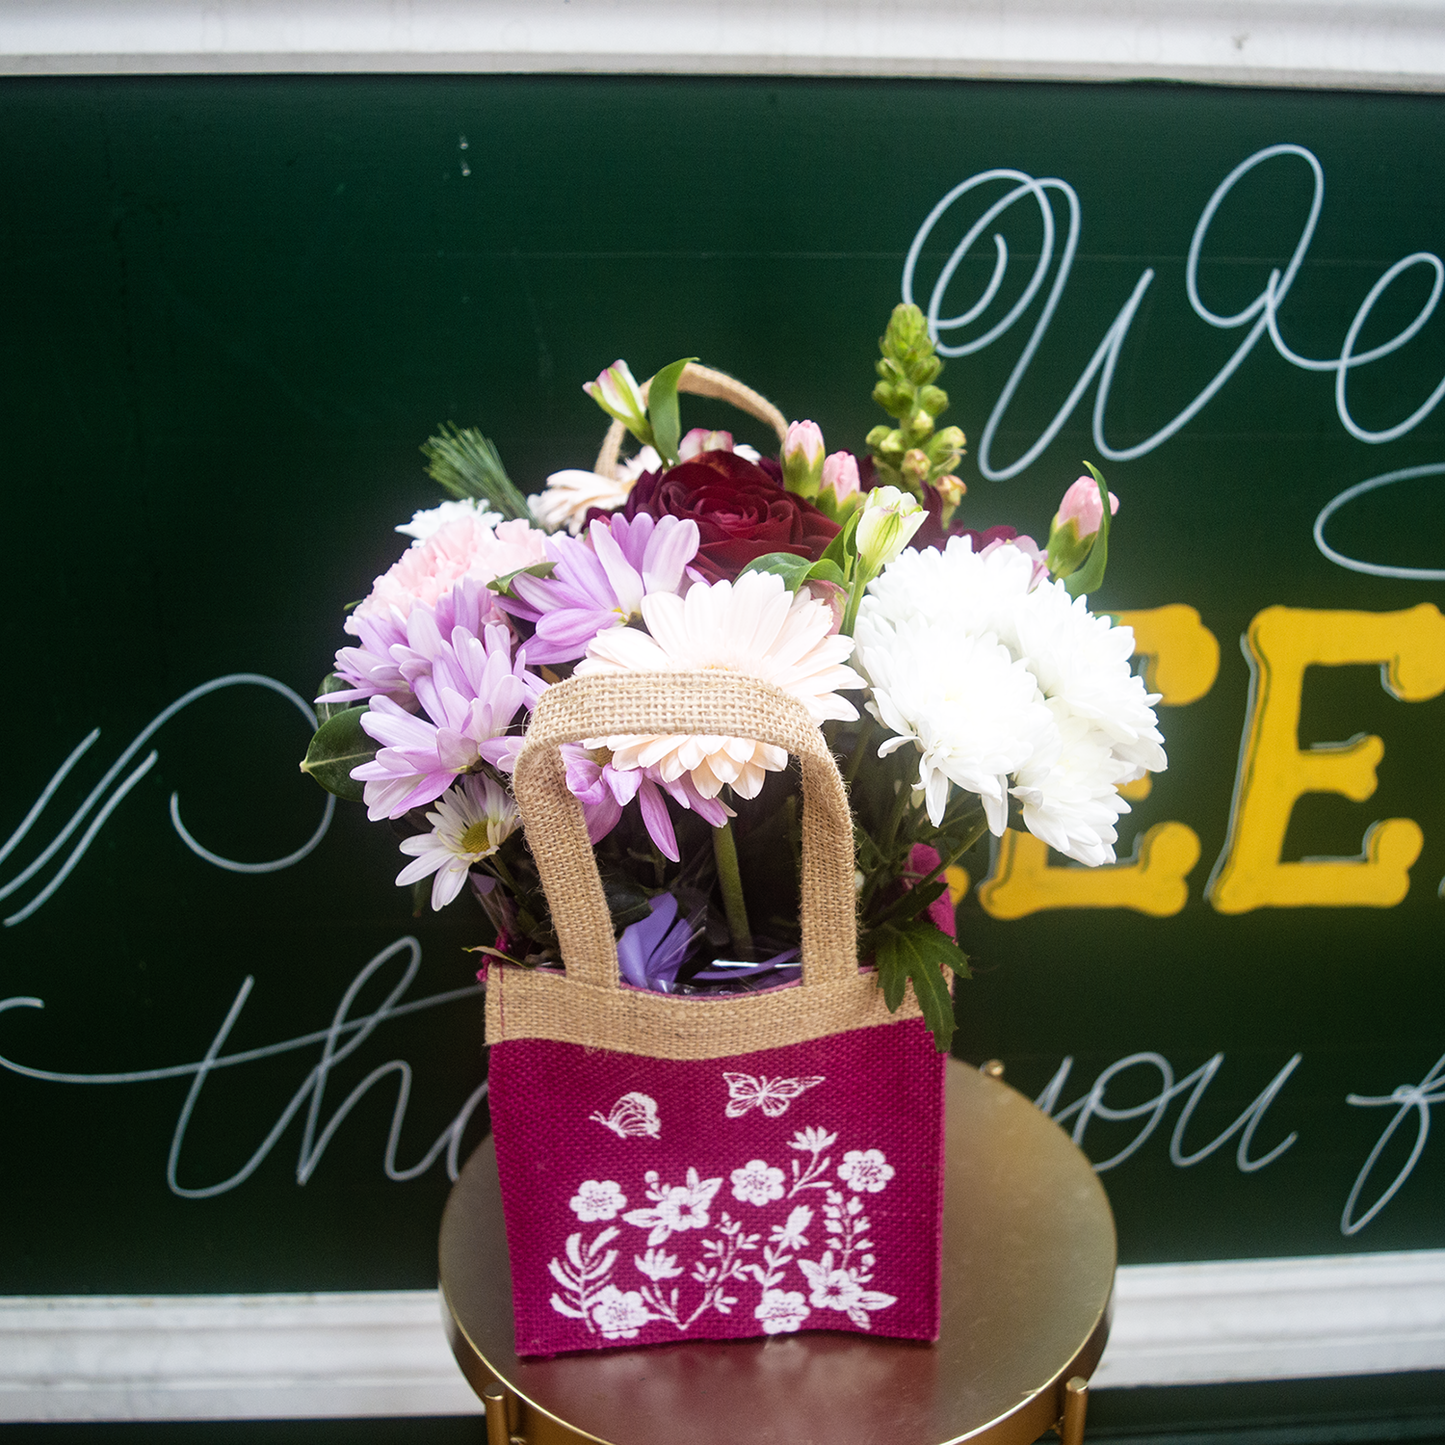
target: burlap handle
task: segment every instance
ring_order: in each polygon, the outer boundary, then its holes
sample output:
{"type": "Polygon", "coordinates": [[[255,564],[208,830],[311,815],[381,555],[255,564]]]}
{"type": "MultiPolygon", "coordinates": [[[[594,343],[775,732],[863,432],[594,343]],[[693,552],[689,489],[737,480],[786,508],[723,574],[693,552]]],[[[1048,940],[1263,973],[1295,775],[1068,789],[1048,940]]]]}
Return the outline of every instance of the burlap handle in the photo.
{"type": "MultiPolygon", "coordinates": [[[[679,392],[726,401],[771,427],[782,443],[787,433],[787,421],[779,409],[759,393],[729,375],[694,362],[688,364],[681,376],[678,387],[679,392]]],[[[626,430],[621,422],[614,421],[607,431],[593,470],[604,476],[615,477],[619,452],[626,430]]],[[[641,390],[646,398],[650,381],[642,384],[641,390]]]]}
{"type": "Polygon", "coordinates": [[[719,672],[592,675],[568,680],[550,687],[535,707],[512,781],[528,842],[546,891],[568,979],[616,990],[620,976],[613,927],[580,804],[568,789],[559,746],[589,738],[630,734],[706,734],[742,737],[783,747],[801,761],[803,798],[800,918],[804,989],[842,983],[857,976],[854,859],[851,818],[844,785],[820,730],[798,699],[756,678],[719,672]]]}

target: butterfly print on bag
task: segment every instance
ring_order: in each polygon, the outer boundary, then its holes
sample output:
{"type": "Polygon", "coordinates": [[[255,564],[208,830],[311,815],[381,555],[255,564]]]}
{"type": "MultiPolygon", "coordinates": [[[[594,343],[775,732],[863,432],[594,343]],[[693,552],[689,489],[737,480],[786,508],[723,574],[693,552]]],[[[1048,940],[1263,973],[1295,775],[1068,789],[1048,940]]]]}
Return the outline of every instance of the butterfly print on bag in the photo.
{"type": "Polygon", "coordinates": [[[728,1118],[740,1117],[756,1106],[766,1115],[775,1118],[785,1113],[791,1103],[807,1089],[825,1082],[825,1076],[774,1079],[734,1072],[724,1072],[723,1077],[728,1085],[730,1098],[725,1111],[728,1118]]]}
{"type": "Polygon", "coordinates": [[[622,1138],[633,1136],[659,1138],[661,1127],[657,1104],[654,1099],[645,1093],[633,1091],[625,1094],[615,1103],[608,1115],[595,1111],[589,1115],[589,1120],[601,1123],[622,1138]]]}

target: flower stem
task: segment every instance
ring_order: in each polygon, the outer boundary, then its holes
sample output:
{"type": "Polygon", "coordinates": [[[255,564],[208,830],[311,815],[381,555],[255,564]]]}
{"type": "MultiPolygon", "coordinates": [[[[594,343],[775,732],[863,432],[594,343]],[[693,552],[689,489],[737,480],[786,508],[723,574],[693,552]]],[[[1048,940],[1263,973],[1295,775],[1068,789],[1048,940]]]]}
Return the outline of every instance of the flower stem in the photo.
{"type": "Polygon", "coordinates": [[[988,829],[987,819],[980,810],[978,818],[963,840],[948,856],[940,858],[939,863],[926,874],[916,880],[912,886],[916,889],[925,887],[957,862],[960,857],[975,845],[988,829]]]}
{"type": "Polygon", "coordinates": [[[742,886],[735,842],[729,820],[722,825],[713,829],[712,837],[717,873],[733,947],[740,961],[751,961],[753,944],[742,886]]]}
{"type": "Polygon", "coordinates": [[[871,715],[864,713],[857,741],[845,767],[844,778],[846,784],[852,785],[866,758],[874,726],[871,715]]]}

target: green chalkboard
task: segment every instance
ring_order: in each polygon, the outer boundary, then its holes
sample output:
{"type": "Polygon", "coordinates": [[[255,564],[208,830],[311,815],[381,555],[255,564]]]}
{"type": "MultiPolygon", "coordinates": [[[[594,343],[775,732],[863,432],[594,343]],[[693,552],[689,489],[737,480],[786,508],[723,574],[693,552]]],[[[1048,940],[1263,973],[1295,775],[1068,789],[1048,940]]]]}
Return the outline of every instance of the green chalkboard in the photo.
{"type": "MultiPolygon", "coordinates": [[[[601,428],[579,384],[619,355],[639,372],[694,353],[821,424],[831,446],[858,446],[870,425],[873,344],[904,285],[940,319],[954,419],[968,432],[969,517],[1041,531],[1083,456],[1099,462],[1123,499],[1102,606],[1153,614],[1171,767],[1126,822],[1123,870],[1095,884],[1013,844],[971,855],[960,918],[977,976],[959,992],[961,1054],[1004,1059],[1010,1080],[1048,1104],[1105,1170],[1126,1262],[1441,1247],[1445,1149],[1427,1135],[1442,1028],[1442,591],[1445,317],[1432,313],[1445,247],[1445,101],[1428,97],[956,82],[313,77],[6,81],[0,91],[0,430],[9,744],[0,795],[0,1291],[20,1294],[428,1287],[449,1166],[486,1128],[473,921],[463,910],[413,919],[393,839],[346,806],[326,822],[323,795],[297,773],[308,699],[340,638],[342,610],[401,549],[390,528],[435,499],[416,448],[442,419],[482,426],[525,488],[592,457],[601,428]]],[[[687,424],[732,421],[700,403],[687,424]]]]}

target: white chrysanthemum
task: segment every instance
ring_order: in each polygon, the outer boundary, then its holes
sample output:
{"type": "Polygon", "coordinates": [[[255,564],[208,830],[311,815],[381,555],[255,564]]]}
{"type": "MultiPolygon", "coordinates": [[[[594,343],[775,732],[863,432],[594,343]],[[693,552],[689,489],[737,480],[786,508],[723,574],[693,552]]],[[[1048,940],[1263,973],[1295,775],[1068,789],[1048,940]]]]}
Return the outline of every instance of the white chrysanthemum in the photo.
{"type": "Polygon", "coordinates": [[[1153,708],[1160,695],[1147,694],[1142,680],[1130,671],[1135,639],[1132,630],[1090,613],[1085,598],[1071,599],[1061,581],[1045,584],[1015,602],[1014,612],[1018,654],[1026,658],[1046,697],[1064,703],[1069,714],[1084,719],[1109,737],[1114,754],[1141,770],[1162,771],[1167,764],[1153,708]]]}
{"type": "MultiPolygon", "coordinates": [[[[802,589],[791,597],[780,576],[747,572],[733,583],[695,584],[684,597],[661,593],[644,595],[639,608],[648,633],[630,628],[612,628],[592,640],[576,674],[721,670],[757,677],[798,698],[818,723],[828,718],[854,721],[858,711],[836,691],[862,687],[865,680],[847,664],[854,640],[831,632],[833,611],[802,589]]],[[[782,748],[748,739],[695,735],[629,735],[586,741],[586,746],[605,746],[613,752],[612,767],[623,770],[657,766],[666,782],[688,773],[704,798],[716,797],[726,783],[745,799],[758,795],[766,772],[786,768],[787,754],[782,748]]]]}
{"type": "Polygon", "coordinates": [[[881,757],[912,741],[921,753],[917,786],[923,788],[928,814],[935,827],[942,821],[951,782],[980,796],[992,831],[1001,836],[1006,822],[1008,775],[1026,763],[1053,731],[1053,719],[1040,694],[1033,674],[990,633],[972,637],[954,625],[917,618],[891,626],[869,610],[866,599],[856,626],[857,660],[872,682],[873,698],[867,707],[894,735],[878,749],[881,757]]]}
{"type": "Polygon", "coordinates": [[[419,546],[447,524],[463,517],[475,518],[482,526],[494,528],[503,520],[502,515],[488,510],[483,503],[473,497],[468,499],[444,501],[434,508],[415,512],[410,523],[398,525],[394,530],[398,533],[412,537],[414,547],[419,546]]]}
{"type": "Polygon", "coordinates": [[[975,635],[990,632],[1015,651],[1013,612],[1016,602],[1028,594],[1033,568],[1031,559],[1016,547],[1002,545],[983,555],[974,554],[970,537],[952,537],[943,552],[933,548],[904,550],[869,586],[863,608],[875,616],[896,623],[918,617],[975,635]]]}
{"type": "Polygon", "coordinates": [[[1059,852],[1090,867],[1115,862],[1116,823],[1121,814],[1129,811],[1129,804],[1118,795],[1118,786],[1139,772],[1113,755],[1108,736],[1056,702],[1049,704],[1059,724],[1051,742],[1038,750],[1014,775],[1015,784],[1010,791],[1021,803],[1024,822],[1031,832],[1059,852]]]}
{"type": "Polygon", "coordinates": [[[415,857],[396,878],[398,886],[406,886],[435,873],[430,902],[433,910],[440,910],[460,893],[472,865],[498,850],[519,824],[515,803],[506,790],[489,778],[469,773],[437,799],[436,808],[425,814],[434,831],[404,839],[399,846],[402,852],[415,857]]]}
{"type": "Polygon", "coordinates": [[[1133,632],[1089,612],[1085,599],[1072,600],[1061,582],[1031,587],[1033,561],[1020,549],[1005,545],[976,556],[968,539],[954,538],[944,550],[906,551],[871,584],[857,619],[858,660],[874,684],[870,710],[896,734],[880,747],[880,756],[912,740],[922,755],[919,778],[933,822],[941,820],[951,783],[979,795],[991,830],[1000,836],[1006,824],[1008,792],[1019,800],[1027,828],[1057,850],[1085,864],[1113,863],[1117,818],[1129,809],[1117,787],[1167,764],[1152,705],[1158,700],[1131,671],[1133,632]]]}

